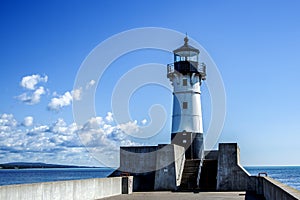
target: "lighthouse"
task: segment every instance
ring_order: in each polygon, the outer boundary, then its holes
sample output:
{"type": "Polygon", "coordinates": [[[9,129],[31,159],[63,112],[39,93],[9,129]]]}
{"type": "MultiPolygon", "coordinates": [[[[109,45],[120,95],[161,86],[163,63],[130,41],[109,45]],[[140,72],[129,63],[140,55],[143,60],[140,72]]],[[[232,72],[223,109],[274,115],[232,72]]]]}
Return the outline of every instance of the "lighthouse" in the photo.
{"type": "Polygon", "coordinates": [[[206,67],[204,63],[199,63],[198,59],[200,51],[188,44],[189,40],[187,36],[184,39],[184,45],[173,51],[174,55],[174,61],[172,64],[168,64],[167,69],[167,76],[171,81],[173,88],[173,107],[172,120],[171,143],[185,147],[185,155],[186,159],[202,159],[203,155],[203,127],[201,105],[201,99],[200,97],[201,93],[200,89],[202,81],[206,79],[206,67]]]}

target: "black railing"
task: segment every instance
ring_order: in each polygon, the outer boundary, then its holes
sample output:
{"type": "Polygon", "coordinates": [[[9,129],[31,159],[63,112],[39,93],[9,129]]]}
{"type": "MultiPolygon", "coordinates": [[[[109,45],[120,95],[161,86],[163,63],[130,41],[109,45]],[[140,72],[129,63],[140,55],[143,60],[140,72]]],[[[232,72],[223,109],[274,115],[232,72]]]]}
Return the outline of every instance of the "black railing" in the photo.
{"type": "Polygon", "coordinates": [[[186,75],[184,74],[193,73],[200,74],[202,78],[202,80],[205,80],[206,74],[206,65],[203,63],[199,64],[201,65],[199,66],[198,62],[186,61],[181,61],[177,62],[170,64],[167,65],[167,71],[168,75],[171,75],[173,73],[180,73],[186,75]]]}

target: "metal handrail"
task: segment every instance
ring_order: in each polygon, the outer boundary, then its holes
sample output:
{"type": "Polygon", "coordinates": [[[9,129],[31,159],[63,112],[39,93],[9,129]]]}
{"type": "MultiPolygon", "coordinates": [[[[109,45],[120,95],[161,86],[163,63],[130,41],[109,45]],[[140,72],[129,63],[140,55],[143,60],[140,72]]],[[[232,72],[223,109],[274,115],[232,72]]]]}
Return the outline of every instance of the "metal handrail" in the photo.
{"type": "Polygon", "coordinates": [[[257,176],[262,177],[260,176],[265,175],[265,177],[269,176],[267,174],[267,172],[261,172],[257,174],[259,175],[257,176]]]}
{"type": "MultiPolygon", "coordinates": [[[[206,75],[206,65],[203,63],[201,63],[200,66],[197,67],[197,71],[200,72],[200,73],[202,77],[202,79],[205,79],[206,75]]],[[[174,63],[169,63],[171,64],[167,64],[167,73],[170,74],[175,73],[176,71],[174,67],[174,63]]]]}
{"type": "Polygon", "coordinates": [[[171,73],[173,73],[175,71],[174,68],[174,63],[169,63],[171,64],[167,64],[167,70],[168,74],[171,73]]]}

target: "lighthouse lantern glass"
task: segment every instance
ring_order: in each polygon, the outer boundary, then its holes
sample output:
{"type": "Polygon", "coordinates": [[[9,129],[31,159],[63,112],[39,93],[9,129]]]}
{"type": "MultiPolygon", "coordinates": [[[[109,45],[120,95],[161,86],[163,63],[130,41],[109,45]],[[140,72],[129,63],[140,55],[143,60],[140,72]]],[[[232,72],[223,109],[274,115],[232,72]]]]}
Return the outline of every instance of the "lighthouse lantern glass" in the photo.
{"type": "Polygon", "coordinates": [[[197,52],[189,51],[181,51],[174,54],[174,62],[185,61],[189,61],[198,62],[198,54],[197,52]]]}

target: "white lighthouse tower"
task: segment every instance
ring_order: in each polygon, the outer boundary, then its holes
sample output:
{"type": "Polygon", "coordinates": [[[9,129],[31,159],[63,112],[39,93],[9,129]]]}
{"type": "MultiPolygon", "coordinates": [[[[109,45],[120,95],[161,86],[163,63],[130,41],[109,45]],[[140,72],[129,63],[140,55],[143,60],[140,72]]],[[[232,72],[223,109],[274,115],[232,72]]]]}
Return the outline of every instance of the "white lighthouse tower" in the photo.
{"type": "Polygon", "coordinates": [[[202,80],[205,80],[206,76],[206,67],[204,63],[199,64],[198,60],[199,50],[189,45],[187,36],[184,39],[184,45],[174,51],[174,63],[168,65],[167,72],[168,77],[172,83],[174,89],[173,92],[173,104],[172,127],[172,132],[171,136],[172,144],[176,144],[185,147],[186,153],[185,152],[186,159],[202,159],[203,153],[203,128],[200,93],[201,94],[200,88],[202,80]]]}

